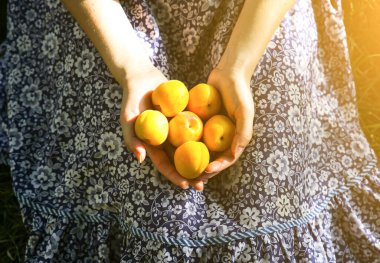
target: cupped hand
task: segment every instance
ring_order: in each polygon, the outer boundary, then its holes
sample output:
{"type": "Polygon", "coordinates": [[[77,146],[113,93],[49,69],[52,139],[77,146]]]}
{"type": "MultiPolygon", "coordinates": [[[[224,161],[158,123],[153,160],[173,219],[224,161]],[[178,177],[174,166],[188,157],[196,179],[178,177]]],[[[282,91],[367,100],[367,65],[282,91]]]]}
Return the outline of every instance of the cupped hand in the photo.
{"type": "Polygon", "coordinates": [[[243,72],[220,69],[221,68],[216,68],[209,74],[208,83],[218,89],[222,97],[223,103],[229,117],[235,122],[236,128],[235,134],[230,148],[216,157],[216,159],[210,163],[203,174],[197,179],[205,182],[213,176],[234,164],[241,155],[245,148],[251,140],[253,132],[254,104],[252,94],[250,87],[250,79],[245,76],[243,72]]]}
{"type": "Polygon", "coordinates": [[[190,184],[197,190],[203,190],[203,182],[190,181],[180,176],[171,162],[168,155],[162,147],[152,146],[149,145],[140,140],[135,134],[134,129],[134,123],[139,114],[148,109],[152,109],[151,98],[152,91],[160,84],[168,80],[159,70],[152,65],[144,67],[142,69],[128,77],[122,85],[123,89],[123,93],[120,118],[120,122],[122,129],[125,144],[130,151],[132,151],[141,164],[144,160],[147,154],[150,157],[151,161],[158,171],[174,184],[184,189],[188,188],[190,184]]]}

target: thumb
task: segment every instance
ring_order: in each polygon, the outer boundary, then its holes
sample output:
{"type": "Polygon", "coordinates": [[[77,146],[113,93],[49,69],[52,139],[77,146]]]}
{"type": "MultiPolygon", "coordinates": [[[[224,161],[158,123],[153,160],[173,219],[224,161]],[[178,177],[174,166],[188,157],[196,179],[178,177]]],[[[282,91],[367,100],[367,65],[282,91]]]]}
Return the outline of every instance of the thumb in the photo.
{"type": "Polygon", "coordinates": [[[253,128],[254,110],[246,107],[239,106],[239,107],[235,112],[236,127],[235,131],[235,135],[231,146],[231,150],[235,159],[237,159],[242,153],[245,147],[247,146],[251,139],[253,134],[253,128]]]}
{"type": "Polygon", "coordinates": [[[135,156],[137,160],[141,163],[145,160],[146,156],[146,150],[144,144],[141,140],[136,137],[134,130],[134,120],[130,120],[126,121],[121,120],[120,122],[121,124],[124,141],[124,143],[127,147],[135,156]]]}

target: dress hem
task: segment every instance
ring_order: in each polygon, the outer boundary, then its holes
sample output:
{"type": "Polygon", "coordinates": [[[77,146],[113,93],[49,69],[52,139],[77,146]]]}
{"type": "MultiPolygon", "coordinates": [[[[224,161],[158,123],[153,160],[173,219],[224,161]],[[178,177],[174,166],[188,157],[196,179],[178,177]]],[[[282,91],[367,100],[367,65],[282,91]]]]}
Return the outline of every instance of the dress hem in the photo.
{"type": "Polygon", "coordinates": [[[224,236],[216,236],[198,240],[185,238],[179,238],[167,237],[157,233],[151,232],[135,227],[129,225],[124,222],[116,212],[109,212],[102,214],[94,214],[96,215],[69,212],[60,210],[36,203],[19,193],[16,193],[18,200],[21,204],[43,213],[59,217],[78,221],[94,223],[102,223],[115,221],[119,223],[123,232],[130,233],[135,236],[142,239],[156,241],[165,244],[170,245],[192,247],[200,247],[224,244],[234,241],[265,235],[286,230],[290,228],[304,225],[313,220],[329,205],[332,198],[347,191],[352,187],[360,183],[364,177],[370,174],[371,170],[377,166],[377,162],[373,161],[368,164],[362,171],[361,176],[351,177],[346,181],[346,183],[329,192],[326,196],[324,200],[317,205],[308,213],[300,218],[291,220],[286,222],[270,226],[262,227],[234,233],[224,236]]]}

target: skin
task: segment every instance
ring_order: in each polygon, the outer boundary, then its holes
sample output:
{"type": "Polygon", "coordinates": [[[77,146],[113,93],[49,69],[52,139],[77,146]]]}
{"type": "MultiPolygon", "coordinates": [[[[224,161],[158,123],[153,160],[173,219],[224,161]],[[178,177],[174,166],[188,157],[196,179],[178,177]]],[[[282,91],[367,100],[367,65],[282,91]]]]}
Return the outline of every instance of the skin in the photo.
{"type": "Polygon", "coordinates": [[[179,175],[163,149],[146,145],[135,136],[133,122],[142,111],[151,107],[149,97],[152,90],[167,79],[151,62],[139,39],[138,39],[119,2],[115,0],[61,0],[94,44],[113,75],[123,89],[123,96],[121,108],[120,121],[126,146],[132,151],[141,163],[148,154],[157,169],[173,183],[182,188],[188,188],[190,184],[197,190],[203,190],[204,184],[210,178],[235,163],[251,139],[253,130],[254,106],[249,84],[252,74],[266,47],[287,11],[294,5],[295,0],[246,0],[243,7],[226,48],[216,68],[211,71],[207,82],[217,88],[221,94],[226,109],[230,117],[235,121],[237,131],[230,149],[218,156],[216,160],[210,163],[206,169],[205,173],[195,180],[186,180],[179,175]],[[150,76],[149,80],[145,76],[150,76]]]}

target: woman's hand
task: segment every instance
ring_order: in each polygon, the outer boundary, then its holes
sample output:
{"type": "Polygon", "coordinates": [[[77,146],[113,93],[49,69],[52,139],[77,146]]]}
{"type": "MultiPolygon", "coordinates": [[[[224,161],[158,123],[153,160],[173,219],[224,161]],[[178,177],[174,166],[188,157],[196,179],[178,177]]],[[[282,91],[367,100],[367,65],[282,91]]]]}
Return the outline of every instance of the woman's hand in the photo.
{"type": "Polygon", "coordinates": [[[218,89],[222,97],[223,103],[229,117],[235,122],[236,130],[231,147],[220,155],[212,162],[208,166],[204,174],[198,179],[205,181],[235,163],[251,139],[253,131],[254,105],[249,83],[250,83],[250,78],[244,75],[244,71],[216,68],[209,74],[208,83],[218,89]]]}
{"type": "Polygon", "coordinates": [[[152,109],[151,96],[152,91],[159,85],[168,79],[157,69],[152,65],[145,65],[147,66],[142,66],[132,74],[128,76],[124,83],[122,81],[121,84],[123,89],[123,93],[120,118],[120,121],[126,146],[133,152],[140,163],[142,163],[146,156],[145,144],[137,138],[134,132],[134,123],[139,114],[148,109],[152,109]]]}
{"type": "MultiPolygon", "coordinates": [[[[61,0],[89,37],[97,49],[115,78],[123,88],[123,95],[122,110],[120,119],[126,144],[139,160],[143,160],[147,153],[159,171],[175,184],[185,188],[190,184],[198,190],[203,190],[203,182],[199,178],[195,181],[190,182],[180,176],[170,162],[168,156],[163,150],[146,145],[135,137],[133,123],[138,114],[149,107],[148,94],[159,84],[167,79],[159,71],[150,64],[149,58],[134,31],[119,1],[89,0],[80,1],[70,0],[61,0]]],[[[263,53],[274,31],[278,26],[286,12],[293,4],[295,0],[278,1],[274,0],[259,0],[245,2],[229,41],[218,67],[210,74],[209,83],[219,89],[229,115],[235,120],[238,131],[233,141],[231,150],[223,154],[215,161],[210,164],[206,170],[210,175],[219,172],[234,163],[248,142],[252,134],[253,104],[249,86],[249,78],[263,53]],[[245,68],[243,70],[230,70],[229,69],[245,68]]],[[[204,180],[208,177],[202,176],[204,180]]]]}
{"type": "Polygon", "coordinates": [[[205,181],[212,176],[230,166],[237,160],[252,137],[254,110],[253,100],[249,85],[250,79],[274,32],[278,27],[287,11],[293,6],[296,0],[285,0],[281,1],[273,0],[259,0],[255,1],[245,1],[229,40],[225,50],[216,68],[211,73],[207,82],[216,87],[222,95],[224,105],[230,117],[235,121],[236,127],[236,133],[231,148],[222,154],[206,168],[205,174],[200,177],[201,180],[205,181]]]}
{"type": "Polygon", "coordinates": [[[136,137],[134,133],[134,122],[137,116],[143,111],[151,107],[150,102],[150,94],[155,87],[167,80],[163,74],[151,64],[149,57],[140,39],[136,36],[135,32],[126,15],[119,1],[105,0],[85,0],[81,1],[71,0],[62,0],[66,7],[71,13],[89,37],[97,49],[107,65],[110,71],[123,89],[123,96],[120,121],[122,128],[124,140],[127,146],[136,156],[141,163],[148,154],[157,169],[173,183],[183,188],[187,188],[191,184],[196,190],[203,190],[203,182],[190,182],[179,175],[173,165],[169,160],[168,155],[162,149],[145,144],[136,137]]]}
{"type": "Polygon", "coordinates": [[[121,108],[120,121],[123,133],[124,141],[129,150],[133,152],[140,163],[144,161],[146,155],[148,155],[158,171],[174,184],[184,189],[188,188],[190,184],[197,190],[203,190],[203,182],[194,181],[190,181],[180,176],[171,162],[168,155],[162,147],[151,146],[143,142],[138,138],[136,136],[134,130],[134,123],[139,114],[143,112],[144,110],[152,108],[151,101],[151,93],[158,85],[168,80],[159,70],[152,65],[148,65],[139,68],[139,70],[128,76],[123,87],[123,95],[121,108]]]}

